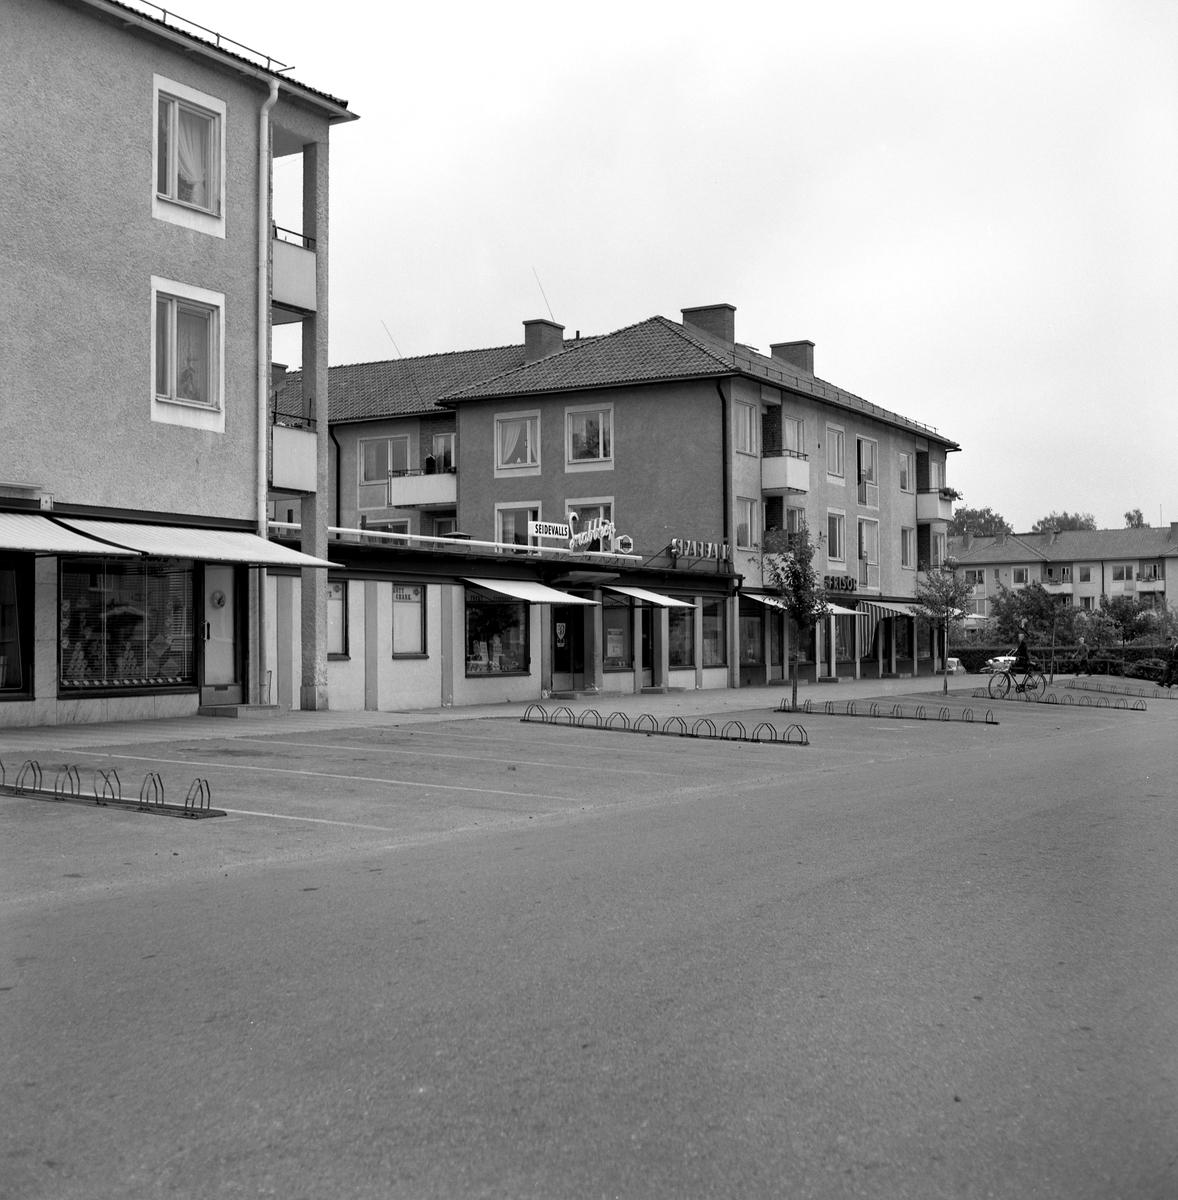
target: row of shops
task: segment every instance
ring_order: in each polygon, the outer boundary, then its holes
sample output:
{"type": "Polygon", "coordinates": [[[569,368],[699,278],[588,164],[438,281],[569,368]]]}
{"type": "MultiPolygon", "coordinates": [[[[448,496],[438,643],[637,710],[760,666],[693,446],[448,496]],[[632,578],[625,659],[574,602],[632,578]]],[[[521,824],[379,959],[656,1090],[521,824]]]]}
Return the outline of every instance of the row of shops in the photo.
{"type": "Polygon", "coordinates": [[[299,709],[306,672],[304,586],[315,588],[326,565],[326,679],[329,708],[346,711],[385,711],[587,694],[601,695],[766,685],[788,680],[791,639],[797,639],[800,681],[931,673],[941,662],[936,636],[900,602],[839,600],[826,620],[798,637],[777,597],[741,589],[742,579],[719,561],[653,569],[635,556],[595,553],[558,555],[533,548],[466,546],[459,540],[402,538],[358,532],[330,541],[327,561],[303,555],[294,541],[264,540],[246,532],[0,513],[0,724],[38,724],[184,714],[251,702],[299,709]]]}

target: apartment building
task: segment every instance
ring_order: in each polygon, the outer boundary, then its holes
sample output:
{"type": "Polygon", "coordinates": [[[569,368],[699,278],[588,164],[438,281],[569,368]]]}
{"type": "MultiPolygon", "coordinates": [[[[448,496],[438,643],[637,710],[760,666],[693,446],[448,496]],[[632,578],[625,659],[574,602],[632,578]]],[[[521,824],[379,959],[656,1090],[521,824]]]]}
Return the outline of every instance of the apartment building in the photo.
{"type": "Polygon", "coordinates": [[[1155,528],[1060,531],[979,537],[968,534],[951,540],[949,551],[974,589],[972,603],[975,616],[988,618],[992,601],[1002,588],[1016,591],[1037,582],[1063,602],[1086,610],[1099,609],[1103,597],[1133,595],[1151,607],[1178,606],[1174,580],[1178,570],[1178,521],[1166,527],[1155,528]]]}
{"type": "MultiPolygon", "coordinates": [[[[766,356],[735,341],[733,306],[684,309],[680,323],[658,316],[604,336],[568,338],[552,320],[525,320],[522,345],[331,368],[332,484],[337,520],[330,557],[359,575],[332,574],[333,594],[352,631],[366,626],[357,598],[364,572],[382,571],[419,595],[456,646],[466,637],[466,675],[451,668],[439,694],[498,696],[460,614],[480,606],[453,563],[429,566],[426,555],[453,557],[455,540],[486,559],[480,570],[518,572],[561,546],[588,557],[571,568],[534,577],[565,594],[542,603],[530,641],[539,646],[529,678],[511,684],[521,697],[550,691],[626,691],[643,687],[725,687],[784,679],[791,631],[760,575],[764,533],[807,526],[815,540],[833,616],[801,645],[803,677],[814,679],[928,672],[945,652],[913,619],[910,606],[919,567],[942,562],[952,497],[946,483],[946,458],[958,446],[934,429],[872,404],[814,376],[811,342],[780,343],[766,356]]],[[[404,695],[384,658],[366,671],[389,696],[404,695]]],[[[297,403],[303,382],[296,373],[285,381],[279,403],[297,403]]],[[[354,665],[339,668],[355,704],[363,691],[354,665]]]]}
{"type": "Polygon", "coordinates": [[[281,648],[296,647],[294,692],[304,707],[326,706],[327,427],[309,404],[276,426],[268,405],[271,324],[301,322],[305,371],[320,398],[327,395],[328,144],[331,125],[355,119],[344,102],[292,80],[281,62],[162,11],[101,0],[11,0],[5,7],[0,95],[11,118],[0,132],[4,174],[0,245],[0,417],[0,724],[38,724],[184,714],[268,702],[281,648]],[[303,166],[303,228],[274,230],[269,170],[276,156],[296,156],[303,166]],[[306,534],[302,552],[267,540],[267,503],[273,495],[298,508],[306,534]]]}

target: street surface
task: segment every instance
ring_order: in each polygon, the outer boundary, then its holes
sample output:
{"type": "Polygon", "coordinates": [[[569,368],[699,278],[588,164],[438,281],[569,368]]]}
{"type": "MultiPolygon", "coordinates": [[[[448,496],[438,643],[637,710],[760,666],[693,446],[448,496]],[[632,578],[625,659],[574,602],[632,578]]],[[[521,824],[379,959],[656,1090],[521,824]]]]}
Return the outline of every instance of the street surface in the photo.
{"type": "MultiPolygon", "coordinates": [[[[1000,726],[770,714],[782,691],[626,698],[626,711],[804,724],[811,747],[715,743],[519,723],[524,706],[499,706],[500,714],[295,714],[266,722],[207,720],[0,733],[0,755],[10,781],[23,758],[37,757],[50,783],[61,764],[118,770],[127,795],[154,769],[177,802],[199,774],[228,816],[199,822],[0,795],[0,1196],[5,1200],[167,1197],[400,1198],[407,1200],[759,1197],[1178,1198],[1178,700],[1148,699],[1148,712],[977,701],[959,689],[953,708],[995,709],[1000,726]]],[[[940,702],[928,681],[906,683],[905,704],[940,702]]],[[[837,688],[837,700],[883,695],[880,684],[837,688]]]]}

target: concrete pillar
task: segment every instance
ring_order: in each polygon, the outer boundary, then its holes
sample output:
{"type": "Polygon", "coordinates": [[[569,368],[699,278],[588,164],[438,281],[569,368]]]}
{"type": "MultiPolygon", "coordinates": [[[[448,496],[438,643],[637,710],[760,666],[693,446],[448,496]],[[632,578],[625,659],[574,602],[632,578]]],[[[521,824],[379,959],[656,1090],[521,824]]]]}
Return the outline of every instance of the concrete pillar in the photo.
{"type": "MultiPolygon", "coordinates": [[[[302,550],[319,558],[327,558],[327,528],[330,519],[328,401],[328,142],[306,143],[303,152],[303,233],[315,240],[316,264],[316,313],[302,322],[302,371],[304,404],[313,403],[317,443],[316,492],[303,497],[301,506],[302,550]]],[[[327,570],[322,568],[305,568],[302,573],[302,646],[301,707],[319,711],[328,707],[327,666],[327,570]]]]}
{"type": "Polygon", "coordinates": [[[693,633],[695,668],[695,686],[697,690],[703,689],[703,610],[704,596],[697,595],[692,598],[696,606],[693,614],[694,628],[693,633]]]}
{"type": "Polygon", "coordinates": [[[289,709],[295,707],[293,647],[294,637],[294,606],[293,601],[294,581],[292,577],[284,574],[276,577],[275,625],[277,638],[276,653],[274,664],[275,676],[273,691],[279,704],[289,709]]]}
{"type": "Polygon", "coordinates": [[[829,624],[829,674],[832,679],[837,679],[837,643],[836,624],[837,618],[833,613],[828,618],[829,624]]]}
{"type": "Polygon", "coordinates": [[[632,640],[633,662],[633,694],[640,694],[642,686],[643,671],[642,658],[642,601],[634,599],[631,605],[632,640]]]}
{"type": "Polygon", "coordinates": [[[604,646],[602,592],[601,588],[594,588],[591,597],[597,602],[586,611],[585,649],[586,686],[599,691],[603,688],[604,662],[604,646]]]}
{"type": "Polygon", "coordinates": [[[553,623],[552,604],[540,604],[540,685],[542,692],[550,693],[553,687],[553,623]]]}
{"type": "Polygon", "coordinates": [[[378,590],[381,585],[376,580],[368,580],[363,583],[364,622],[364,706],[366,711],[379,711],[379,700],[381,664],[379,660],[378,590]]]}
{"type": "Polygon", "coordinates": [[[653,618],[652,635],[653,639],[652,654],[652,682],[655,686],[666,687],[669,681],[669,609],[659,606],[653,610],[653,618]]]}
{"type": "Polygon", "coordinates": [[[896,633],[896,621],[898,618],[894,617],[889,619],[888,625],[889,659],[889,670],[892,675],[897,674],[896,633]]]}
{"type": "Polygon", "coordinates": [[[735,594],[726,598],[728,655],[728,664],[729,686],[733,688],[740,688],[739,620],[739,598],[735,594]]]}
{"type": "Polygon", "coordinates": [[[863,622],[862,618],[856,616],[854,619],[854,647],[853,651],[854,659],[854,678],[858,680],[861,676],[861,657],[863,648],[861,644],[861,638],[863,622]]]}
{"type": "Polygon", "coordinates": [[[456,659],[460,659],[465,669],[465,645],[464,630],[459,643],[461,647],[459,654],[455,654],[456,633],[459,619],[455,613],[464,614],[464,593],[461,585],[441,584],[441,591],[441,667],[441,705],[446,708],[454,705],[454,696],[456,659]]]}

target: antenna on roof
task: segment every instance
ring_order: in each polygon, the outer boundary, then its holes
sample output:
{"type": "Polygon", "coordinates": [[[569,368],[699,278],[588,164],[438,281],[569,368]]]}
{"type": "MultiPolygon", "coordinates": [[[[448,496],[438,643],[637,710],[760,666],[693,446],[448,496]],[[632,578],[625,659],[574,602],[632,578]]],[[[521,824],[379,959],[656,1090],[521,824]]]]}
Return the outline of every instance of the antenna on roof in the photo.
{"type": "MultiPolygon", "coordinates": [[[[387,325],[381,317],[381,324],[394,347],[400,360],[406,361],[387,325]]],[[[423,407],[426,407],[424,398],[421,393],[417,385],[411,367],[408,374],[417,396],[423,407]]]]}
{"type": "Polygon", "coordinates": [[[550,305],[548,301],[541,282],[534,266],[533,265],[532,269],[543,298],[550,315],[550,318],[555,325],[555,318],[550,305]]]}

